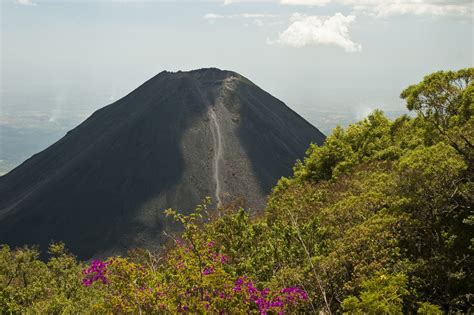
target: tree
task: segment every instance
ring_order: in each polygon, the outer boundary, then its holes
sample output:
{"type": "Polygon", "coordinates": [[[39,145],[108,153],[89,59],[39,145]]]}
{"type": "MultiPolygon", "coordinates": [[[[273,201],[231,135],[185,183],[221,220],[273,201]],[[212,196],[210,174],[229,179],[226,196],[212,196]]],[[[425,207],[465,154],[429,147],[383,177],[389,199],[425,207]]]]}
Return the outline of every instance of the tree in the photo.
{"type": "Polygon", "coordinates": [[[460,153],[468,162],[472,169],[474,161],[474,68],[468,68],[457,71],[440,71],[426,76],[422,82],[410,86],[401,93],[401,98],[406,100],[408,109],[416,111],[429,124],[433,127],[435,131],[460,153]]]}
{"type": "Polygon", "coordinates": [[[403,314],[403,297],[409,294],[406,275],[402,274],[397,274],[393,275],[380,273],[372,278],[363,282],[362,287],[363,289],[359,298],[354,296],[350,296],[345,299],[342,304],[344,310],[346,314],[403,314]]]}

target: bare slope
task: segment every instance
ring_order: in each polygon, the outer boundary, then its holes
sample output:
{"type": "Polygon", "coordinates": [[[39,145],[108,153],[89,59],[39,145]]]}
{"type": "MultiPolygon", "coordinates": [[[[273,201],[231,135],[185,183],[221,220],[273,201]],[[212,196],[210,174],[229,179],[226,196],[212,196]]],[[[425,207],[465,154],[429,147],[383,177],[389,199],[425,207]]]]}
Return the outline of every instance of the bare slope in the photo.
{"type": "Polygon", "coordinates": [[[55,144],[35,155],[18,167],[0,178],[0,242],[12,245],[39,244],[44,248],[52,240],[64,240],[70,249],[82,258],[105,253],[120,252],[134,246],[155,246],[163,241],[162,231],[169,222],[162,216],[163,209],[170,207],[180,210],[190,210],[206,196],[211,196],[218,205],[237,197],[244,197],[252,208],[259,209],[264,205],[266,195],[281,176],[289,174],[296,159],[302,157],[310,142],[322,143],[324,136],[283,103],[238,74],[211,68],[178,73],[162,72],[120,100],[99,110],[55,144]]]}

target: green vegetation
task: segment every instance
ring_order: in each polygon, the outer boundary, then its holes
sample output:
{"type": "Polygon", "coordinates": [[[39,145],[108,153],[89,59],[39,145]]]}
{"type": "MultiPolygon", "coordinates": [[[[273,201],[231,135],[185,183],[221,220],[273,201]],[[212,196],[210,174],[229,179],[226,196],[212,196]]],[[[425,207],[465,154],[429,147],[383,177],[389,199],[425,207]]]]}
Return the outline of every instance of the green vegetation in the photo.
{"type": "Polygon", "coordinates": [[[452,72],[437,72],[426,77],[421,83],[409,87],[400,94],[417,117],[402,116],[392,122],[379,111],[345,129],[337,127],[321,147],[311,145],[304,160],[295,164],[293,177],[281,179],[270,195],[265,213],[253,218],[247,210],[230,206],[214,214],[208,211],[208,200],[187,216],[168,209],[167,215],[184,225],[184,233],[171,242],[162,253],[152,254],[145,250],[134,250],[127,258],[113,257],[103,262],[95,262],[87,267],[65,252],[63,244],[53,244],[50,249],[51,259],[46,263],[39,260],[37,250],[25,248],[11,250],[5,245],[0,250],[0,313],[70,313],[79,312],[116,313],[205,312],[246,313],[312,312],[360,314],[395,314],[404,313],[439,314],[443,312],[471,312],[474,298],[473,260],[474,240],[474,68],[452,72]]]}

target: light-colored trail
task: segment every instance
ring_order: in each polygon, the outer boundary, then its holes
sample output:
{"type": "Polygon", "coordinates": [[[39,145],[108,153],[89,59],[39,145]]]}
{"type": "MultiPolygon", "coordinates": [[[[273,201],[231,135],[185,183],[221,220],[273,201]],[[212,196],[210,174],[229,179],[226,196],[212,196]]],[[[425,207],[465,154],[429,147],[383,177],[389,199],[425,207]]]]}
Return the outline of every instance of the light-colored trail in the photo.
{"type": "Polygon", "coordinates": [[[211,107],[209,117],[210,115],[210,120],[212,125],[211,128],[211,132],[213,137],[214,147],[213,172],[215,183],[216,184],[215,191],[217,207],[221,207],[221,200],[220,195],[221,191],[220,174],[220,162],[222,159],[223,152],[221,130],[220,132],[220,127],[217,120],[215,109],[211,107]]]}

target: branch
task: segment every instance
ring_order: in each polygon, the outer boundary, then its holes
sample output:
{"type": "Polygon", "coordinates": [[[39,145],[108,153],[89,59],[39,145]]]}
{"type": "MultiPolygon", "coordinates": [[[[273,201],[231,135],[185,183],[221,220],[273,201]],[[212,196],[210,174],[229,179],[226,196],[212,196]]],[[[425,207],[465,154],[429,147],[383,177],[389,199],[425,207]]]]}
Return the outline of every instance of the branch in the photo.
{"type": "Polygon", "coordinates": [[[311,259],[311,256],[301,236],[299,228],[296,221],[293,216],[289,210],[286,211],[289,215],[293,225],[296,230],[298,238],[306,254],[317,282],[319,288],[323,297],[324,302],[327,310],[330,315],[332,314],[330,306],[328,301],[326,292],[324,288],[323,287],[322,282],[318,275],[316,271],[316,269],[311,259]]]}

